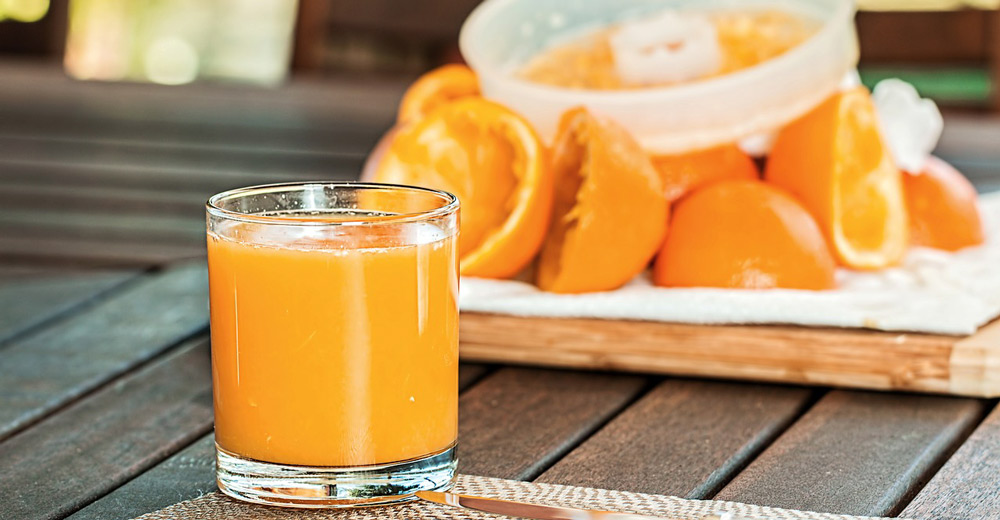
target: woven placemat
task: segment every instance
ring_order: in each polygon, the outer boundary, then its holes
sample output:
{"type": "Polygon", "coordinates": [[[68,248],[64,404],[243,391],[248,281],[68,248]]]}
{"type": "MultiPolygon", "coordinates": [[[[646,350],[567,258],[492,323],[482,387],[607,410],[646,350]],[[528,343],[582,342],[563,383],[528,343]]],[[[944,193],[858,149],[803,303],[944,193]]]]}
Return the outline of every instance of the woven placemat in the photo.
{"type": "MultiPolygon", "coordinates": [[[[459,475],[454,492],[543,504],[635,513],[670,518],[695,520],[704,515],[728,512],[753,520],[860,520],[874,518],[824,513],[807,512],[750,505],[732,502],[691,500],[667,496],[548,484],[541,484],[465,475],[459,475]]],[[[365,520],[480,519],[484,520],[506,518],[501,516],[478,513],[424,502],[411,502],[402,505],[341,510],[313,510],[291,509],[254,505],[230,499],[217,491],[204,496],[177,504],[142,516],[135,520],[305,520],[312,519],[365,520]]]]}

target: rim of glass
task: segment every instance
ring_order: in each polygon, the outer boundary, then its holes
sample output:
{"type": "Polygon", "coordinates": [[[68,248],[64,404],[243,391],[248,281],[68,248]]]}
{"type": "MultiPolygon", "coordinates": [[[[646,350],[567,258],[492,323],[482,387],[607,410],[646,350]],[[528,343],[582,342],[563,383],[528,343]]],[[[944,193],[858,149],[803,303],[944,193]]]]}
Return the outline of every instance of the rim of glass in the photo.
{"type": "Polygon", "coordinates": [[[397,184],[354,181],[301,181],[258,185],[238,188],[221,192],[210,197],[205,205],[207,212],[215,216],[244,222],[278,225],[324,226],[376,226],[392,224],[419,222],[453,214],[459,207],[459,198],[450,192],[416,186],[397,184]],[[416,192],[436,196],[442,199],[443,204],[439,207],[426,211],[394,214],[380,217],[376,220],[363,218],[329,221],[306,220],[300,217],[284,216],[267,216],[250,214],[221,207],[220,203],[233,199],[251,195],[272,193],[286,191],[290,188],[304,188],[308,186],[320,186],[338,188],[395,190],[416,192]]]}

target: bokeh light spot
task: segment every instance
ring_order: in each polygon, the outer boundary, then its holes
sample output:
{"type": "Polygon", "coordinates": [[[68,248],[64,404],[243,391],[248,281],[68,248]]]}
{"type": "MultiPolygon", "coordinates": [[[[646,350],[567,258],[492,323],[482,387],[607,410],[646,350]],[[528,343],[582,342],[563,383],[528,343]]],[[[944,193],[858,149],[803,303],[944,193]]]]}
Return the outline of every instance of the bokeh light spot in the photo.
{"type": "Polygon", "coordinates": [[[46,15],[50,6],[49,0],[0,0],[0,18],[8,18],[18,21],[28,23],[38,21],[46,15]]]}
{"type": "Polygon", "coordinates": [[[193,45],[181,38],[170,36],[154,40],[147,48],[144,54],[144,69],[147,77],[153,82],[170,85],[184,84],[192,81],[198,76],[199,60],[197,51],[193,45]]]}

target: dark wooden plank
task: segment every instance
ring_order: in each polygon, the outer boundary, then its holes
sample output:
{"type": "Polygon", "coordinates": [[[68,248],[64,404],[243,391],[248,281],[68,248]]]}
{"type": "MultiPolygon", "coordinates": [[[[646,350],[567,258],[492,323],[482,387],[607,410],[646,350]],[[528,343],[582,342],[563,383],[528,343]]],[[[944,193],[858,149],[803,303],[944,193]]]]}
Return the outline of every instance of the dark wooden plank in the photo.
{"type": "Polygon", "coordinates": [[[57,186],[109,188],[127,188],[149,190],[178,191],[185,190],[211,194],[230,189],[249,185],[306,180],[329,179],[351,180],[357,178],[360,172],[355,166],[331,169],[315,175],[304,175],[300,172],[286,171],[262,173],[244,170],[161,167],[79,164],[71,164],[47,161],[43,158],[16,160],[0,157],[0,177],[10,182],[19,182],[57,186]]]}
{"type": "MultiPolygon", "coordinates": [[[[199,121],[188,118],[175,119],[146,117],[138,118],[132,113],[108,113],[95,105],[79,104],[75,110],[54,112],[35,106],[25,107],[12,105],[7,98],[0,98],[0,134],[14,134],[24,136],[66,138],[86,138],[116,141],[151,141],[177,146],[197,145],[240,150],[248,147],[290,152],[329,151],[355,151],[371,147],[377,137],[394,123],[398,95],[385,98],[388,105],[380,107],[376,116],[355,117],[345,114],[328,113],[325,117],[303,117],[291,115],[287,112],[277,114],[267,107],[251,107],[240,116],[244,120],[223,120],[199,121]]],[[[154,101],[141,99],[155,97],[144,91],[137,98],[136,107],[149,111],[154,101]]],[[[276,98],[290,95],[288,89],[271,91],[276,98]]],[[[192,101],[185,97],[174,101],[183,108],[192,101]]],[[[337,82],[329,82],[336,89],[337,82]]]]}
{"type": "Polygon", "coordinates": [[[210,170],[216,169],[249,171],[272,174],[280,172],[295,172],[301,175],[321,176],[325,171],[350,168],[360,170],[364,158],[363,153],[351,154],[275,154],[246,151],[239,154],[212,150],[176,150],[137,145],[100,146],[78,141],[57,141],[43,142],[0,138],[0,153],[8,160],[33,161],[43,157],[47,164],[88,164],[97,165],[112,164],[122,167],[165,167],[210,170]]]}
{"type": "Polygon", "coordinates": [[[136,272],[122,272],[96,272],[89,274],[64,274],[44,276],[34,276],[25,280],[0,282],[0,308],[4,310],[0,315],[0,345],[12,338],[40,325],[50,321],[90,301],[136,276],[136,272]]]}
{"type": "Polygon", "coordinates": [[[1000,111],[1000,39],[995,36],[1000,33],[1000,9],[996,9],[991,12],[991,16],[987,23],[987,30],[990,35],[991,33],[988,65],[992,82],[991,103],[991,107],[995,112],[1000,111]]]}
{"type": "Polygon", "coordinates": [[[1000,407],[996,407],[903,511],[900,516],[911,518],[931,518],[945,520],[1000,518],[1000,440],[1000,407]]]}
{"type": "Polygon", "coordinates": [[[480,380],[492,371],[492,367],[488,365],[467,363],[461,363],[459,369],[459,388],[463,390],[469,387],[480,380]]]}
{"type": "MultiPolygon", "coordinates": [[[[181,501],[195,498],[216,489],[215,478],[215,454],[214,435],[208,434],[194,443],[70,516],[70,520],[127,520],[181,501]]],[[[459,369],[459,387],[462,392],[492,369],[488,365],[462,364],[459,369]]]]}
{"type": "Polygon", "coordinates": [[[212,427],[212,402],[207,339],[202,339],[133,374],[105,387],[50,418],[0,444],[0,477],[6,485],[5,493],[0,494],[0,510],[7,519],[38,519],[61,518],[99,497],[201,436],[212,427]]]}
{"type": "Polygon", "coordinates": [[[489,376],[460,397],[459,469],[462,473],[523,480],[532,479],[574,447],[631,402],[648,384],[644,377],[534,369],[505,368],[489,376]]]}
{"type": "Polygon", "coordinates": [[[47,211],[31,209],[9,210],[0,208],[0,234],[9,237],[63,237],[73,239],[121,239],[162,243],[202,243],[205,239],[204,215],[181,216],[150,214],[124,215],[107,212],[75,212],[47,211]]]}
{"type": "Polygon", "coordinates": [[[63,275],[76,274],[82,275],[91,274],[98,274],[103,271],[97,270],[86,270],[48,266],[31,263],[16,263],[6,262],[0,264],[0,284],[18,281],[22,281],[63,275]]]}
{"type": "Polygon", "coordinates": [[[399,3],[388,0],[370,0],[359,4],[345,3],[332,3],[328,22],[335,35],[350,30],[387,35],[390,40],[401,40],[409,43],[438,44],[456,41],[460,27],[467,16],[478,3],[472,0],[429,0],[419,3],[399,3]]]}
{"type": "Polygon", "coordinates": [[[276,89],[242,85],[208,83],[169,87],[123,82],[83,82],[71,80],[59,65],[9,62],[0,63],[0,106],[6,114],[21,113],[33,118],[48,114],[63,118],[76,117],[184,125],[188,128],[229,126],[233,131],[248,128],[264,133],[278,129],[325,128],[342,128],[353,123],[391,123],[397,103],[408,83],[412,80],[412,76],[298,78],[276,89]]]}
{"type": "MultiPolygon", "coordinates": [[[[386,129],[383,122],[349,121],[338,127],[311,126],[305,125],[300,129],[262,129],[255,132],[244,131],[242,135],[232,135],[227,132],[230,128],[207,125],[186,129],[187,133],[178,132],[175,125],[152,122],[132,122],[123,126],[121,121],[103,120],[99,117],[73,118],[40,115],[31,117],[27,114],[9,114],[10,118],[0,119],[0,139],[37,141],[41,143],[78,142],[101,146],[134,146],[168,150],[212,151],[238,154],[242,153],[284,155],[328,155],[353,156],[365,154],[386,129]]],[[[6,115],[0,107],[0,118],[6,115]]]]}
{"type": "Polygon", "coordinates": [[[535,480],[543,482],[696,498],[710,498],[790,424],[797,418],[810,401],[811,391],[801,388],[768,385],[736,384],[680,380],[669,380],[660,384],[652,391],[615,418],[605,427],[535,480]]]}
{"type": "Polygon", "coordinates": [[[959,9],[947,11],[904,12],[892,11],[881,12],[863,11],[857,14],[856,23],[863,61],[889,63],[940,62],[982,62],[988,55],[989,31],[986,24],[992,14],[989,10],[959,9]]]}
{"type": "Polygon", "coordinates": [[[39,237],[26,236],[10,237],[0,234],[0,259],[17,262],[42,262],[53,265],[108,267],[142,267],[185,259],[202,258],[205,254],[205,243],[179,244],[156,243],[148,240],[130,241],[119,239],[108,239],[98,240],[62,237],[39,237]]]}
{"type": "MultiPolygon", "coordinates": [[[[264,144],[250,145],[232,142],[226,143],[188,139],[181,141],[168,141],[147,138],[141,131],[156,129],[151,125],[139,129],[130,136],[103,136],[95,133],[93,128],[80,133],[53,132],[50,128],[43,132],[7,131],[0,124],[0,148],[23,146],[29,149],[44,148],[73,150],[92,149],[94,153],[109,150],[123,150],[129,152],[184,154],[193,154],[197,157],[215,158],[218,154],[245,155],[249,157],[279,157],[292,161],[308,158],[319,159],[346,159],[364,156],[368,148],[360,145],[347,148],[335,147],[336,143],[328,143],[324,146],[283,148],[264,144]]],[[[368,137],[378,137],[382,126],[360,127],[352,123],[340,129],[343,135],[369,134],[368,137]]]]}
{"type": "Polygon", "coordinates": [[[192,218],[204,218],[204,203],[214,193],[208,190],[186,191],[174,189],[125,188],[110,186],[81,186],[41,183],[30,180],[26,182],[6,182],[0,186],[0,208],[50,212],[112,212],[116,214],[159,215],[184,216],[192,218]]]}
{"type": "Polygon", "coordinates": [[[215,475],[215,448],[214,435],[210,433],[173,455],[69,516],[68,520],[128,520],[182,501],[189,500],[217,490],[215,475]]]}
{"type": "Polygon", "coordinates": [[[0,365],[0,439],[48,414],[107,381],[152,358],[186,338],[205,329],[208,321],[207,304],[207,279],[204,263],[196,263],[175,267],[132,284],[119,293],[50,327],[11,343],[3,349],[3,361],[0,365]]]}
{"type": "Polygon", "coordinates": [[[845,514],[883,516],[895,514],[930,477],[944,459],[979,420],[983,411],[983,402],[971,399],[845,391],[832,391],[823,398],[714,498],[772,506],[845,514]]]}

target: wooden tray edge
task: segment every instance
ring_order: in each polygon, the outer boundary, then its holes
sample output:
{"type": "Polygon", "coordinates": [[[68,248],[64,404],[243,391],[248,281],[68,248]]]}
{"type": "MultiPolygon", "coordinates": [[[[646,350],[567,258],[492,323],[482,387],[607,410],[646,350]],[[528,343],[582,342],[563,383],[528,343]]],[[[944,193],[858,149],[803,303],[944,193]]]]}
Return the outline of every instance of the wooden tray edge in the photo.
{"type": "Polygon", "coordinates": [[[910,391],[982,397],[1000,397],[1000,320],[995,320],[968,337],[931,334],[773,325],[701,325],[641,321],[527,317],[465,312],[460,317],[460,349],[462,360],[651,373],[897,391],[910,391]]]}

